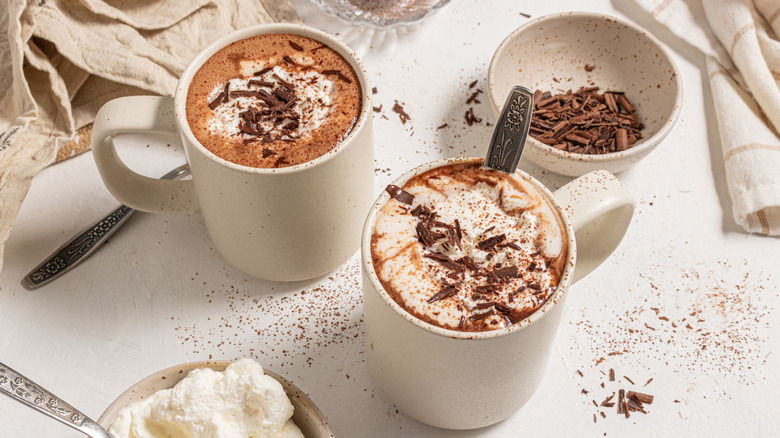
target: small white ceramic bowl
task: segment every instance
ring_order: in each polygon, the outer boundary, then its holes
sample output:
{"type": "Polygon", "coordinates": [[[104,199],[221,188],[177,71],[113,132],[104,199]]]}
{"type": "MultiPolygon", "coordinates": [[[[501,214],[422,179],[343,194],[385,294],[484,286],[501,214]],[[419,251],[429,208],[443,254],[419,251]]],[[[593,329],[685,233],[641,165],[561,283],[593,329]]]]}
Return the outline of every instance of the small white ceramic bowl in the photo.
{"type": "Polygon", "coordinates": [[[568,12],[544,16],[528,22],[510,34],[498,47],[492,59],[488,74],[489,95],[495,115],[499,113],[513,85],[521,85],[531,90],[551,91],[555,94],[584,87],[600,86],[600,91],[623,91],[635,107],[641,123],[645,125],[642,138],[633,146],[623,151],[597,155],[566,152],[544,144],[529,136],[523,156],[543,168],[563,175],[578,176],[601,169],[616,173],[626,169],[643,159],[666,137],[679,117],[683,95],[682,85],[677,67],[668,52],[657,39],[636,25],[617,18],[597,13],[581,12],[568,12]],[[586,65],[596,67],[586,72],[586,65]]]}
{"type": "MultiPolygon", "coordinates": [[[[123,393],[106,409],[97,422],[104,428],[108,429],[118,413],[128,405],[151,395],[159,390],[172,388],[192,370],[204,368],[210,368],[216,371],[224,371],[231,362],[227,361],[203,361],[184,364],[168,368],[151,375],[136,383],[123,393]]],[[[270,371],[264,370],[266,374],[272,377],[281,383],[294,408],[293,420],[306,438],[330,438],[334,437],[323,414],[306,394],[289,381],[270,371]]]]}

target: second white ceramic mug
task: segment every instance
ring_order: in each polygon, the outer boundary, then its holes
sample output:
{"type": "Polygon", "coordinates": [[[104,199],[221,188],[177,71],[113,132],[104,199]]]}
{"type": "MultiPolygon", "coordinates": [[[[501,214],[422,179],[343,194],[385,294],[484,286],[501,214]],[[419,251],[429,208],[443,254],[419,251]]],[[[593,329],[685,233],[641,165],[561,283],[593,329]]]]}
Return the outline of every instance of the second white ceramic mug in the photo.
{"type": "MultiPolygon", "coordinates": [[[[364,226],[362,242],[362,272],[368,367],[372,377],[390,401],[410,416],[430,425],[451,429],[471,429],[487,426],[506,419],[530,399],[542,380],[561,318],[564,301],[571,284],[597,267],[612,253],[622,239],[630,223],[634,208],[633,198],[614,175],[605,171],[596,171],[580,177],[553,193],[526,173],[516,172],[535,185],[561,215],[569,250],[565,269],[558,286],[547,302],[527,318],[509,327],[486,332],[465,332],[441,328],[420,320],[403,309],[383,288],[373,267],[370,244],[378,209],[388,201],[389,195],[383,191],[373,206],[364,226]]],[[[411,170],[392,183],[400,187],[412,177],[434,168],[450,164],[480,161],[474,158],[457,158],[435,161],[411,170]]]]}
{"type": "Polygon", "coordinates": [[[237,31],[216,41],[197,55],[183,72],[173,98],[144,96],[120,98],[109,102],[99,111],[93,126],[92,150],[101,176],[110,192],[123,203],[140,211],[175,214],[202,213],[210,236],[216,248],[229,262],[244,272],[260,278],[278,281],[292,281],[312,278],[329,272],[349,258],[359,247],[361,225],[373,198],[374,174],[371,94],[364,67],[353,51],[332,36],[318,30],[295,24],[264,24],[237,31]],[[334,149],[311,161],[291,167],[269,169],[248,167],[229,162],[213,154],[197,141],[188,124],[185,113],[187,91],[193,76],[204,62],[220,49],[238,40],[269,33],[296,34],[318,40],[336,51],[349,62],[359,79],[362,90],[362,106],[358,121],[347,137],[334,149]],[[145,177],[127,168],[119,158],[111,139],[112,135],[132,132],[179,132],[192,174],[192,181],[166,181],[145,177]]]}

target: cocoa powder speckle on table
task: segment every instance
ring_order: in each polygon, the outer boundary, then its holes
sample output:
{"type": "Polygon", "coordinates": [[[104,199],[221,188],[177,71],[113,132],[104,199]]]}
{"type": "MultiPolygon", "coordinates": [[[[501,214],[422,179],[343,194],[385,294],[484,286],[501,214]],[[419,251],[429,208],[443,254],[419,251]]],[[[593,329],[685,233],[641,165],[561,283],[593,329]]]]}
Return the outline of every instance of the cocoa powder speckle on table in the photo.
{"type": "MultiPolygon", "coordinates": [[[[360,267],[357,259],[353,258],[331,275],[300,291],[279,292],[272,290],[254,291],[248,288],[224,285],[205,293],[204,307],[200,310],[209,316],[200,319],[193,323],[181,325],[175,328],[176,336],[184,347],[194,355],[207,355],[216,359],[232,359],[242,357],[251,357],[280,366],[304,362],[311,367],[319,355],[327,354],[328,347],[338,344],[357,344],[362,351],[363,335],[362,310],[362,294],[360,286],[360,267]]],[[[195,319],[188,316],[173,319],[188,321],[195,319]]]]}
{"type": "MultiPolygon", "coordinates": [[[[764,295],[775,292],[772,275],[751,269],[748,261],[735,262],[726,258],[709,261],[668,266],[657,264],[646,265],[632,278],[634,284],[626,285],[629,307],[620,309],[617,304],[608,306],[605,312],[614,312],[607,317],[589,318],[585,315],[572,321],[578,338],[572,341],[571,353],[580,355],[579,370],[600,370],[605,374],[611,367],[635,379],[623,378],[622,386],[626,381],[637,382],[631,387],[640,388],[666,376],[685,383],[676,394],[657,394],[669,399],[680,399],[689,392],[711,386],[713,381],[729,380],[742,385],[752,385],[767,377],[761,365],[766,364],[769,320],[773,309],[764,303],[764,295]]],[[[711,388],[719,396],[729,397],[716,386],[711,388]]],[[[657,255],[651,255],[649,260],[663,260],[657,255]]]]}

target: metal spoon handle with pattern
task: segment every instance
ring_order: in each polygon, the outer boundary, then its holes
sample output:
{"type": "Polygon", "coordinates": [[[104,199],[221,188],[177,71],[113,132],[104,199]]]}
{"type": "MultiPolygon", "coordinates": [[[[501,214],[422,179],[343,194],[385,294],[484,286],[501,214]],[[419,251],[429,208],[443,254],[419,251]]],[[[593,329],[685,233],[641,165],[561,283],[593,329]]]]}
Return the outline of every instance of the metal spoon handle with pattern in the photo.
{"type": "Polygon", "coordinates": [[[77,430],[92,438],[113,438],[108,432],[88,417],[48,391],[4,364],[0,362],[0,392],[29,407],[77,430]]]}
{"type": "MultiPolygon", "coordinates": [[[[125,205],[121,206],[103,218],[88,227],[58,249],[48,258],[25,276],[22,282],[23,286],[31,290],[37,288],[54,280],[68,271],[86,259],[95,251],[132,216],[135,210],[125,205]]],[[[160,179],[175,179],[183,177],[190,173],[188,164],[184,164],[163,175],[160,179]]]]}
{"type": "Polygon", "coordinates": [[[517,166],[529,132],[533,109],[533,92],[521,86],[515,86],[511,91],[504,105],[495,127],[485,162],[485,166],[508,173],[513,173],[517,166]]]}

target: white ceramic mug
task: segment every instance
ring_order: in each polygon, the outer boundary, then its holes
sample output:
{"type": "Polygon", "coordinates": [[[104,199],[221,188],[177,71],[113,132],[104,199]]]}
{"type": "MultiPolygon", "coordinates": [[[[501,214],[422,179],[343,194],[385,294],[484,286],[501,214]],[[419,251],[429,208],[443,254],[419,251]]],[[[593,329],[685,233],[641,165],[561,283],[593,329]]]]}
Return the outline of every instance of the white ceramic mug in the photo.
{"type": "MultiPolygon", "coordinates": [[[[473,429],[493,424],[507,418],[522,406],[534,394],[544,374],[560,320],[565,298],[571,284],[597,267],[612,253],[622,239],[630,223],[634,209],[633,198],[614,175],[605,171],[592,172],[577,179],[552,193],[540,183],[523,172],[517,172],[536,186],[559,212],[565,228],[569,251],[566,265],[558,286],[547,302],[526,319],[505,328],[482,332],[465,332],[441,328],[425,322],[406,312],[383,288],[373,267],[370,242],[378,210],[388,201],[389,195],[384,191],[376,201],[367,218],[362,236],[362,258],[364,309],[368,363],[370,374],[389,400],[410,416],[430,425],[451,429],[473,429]]],[[[457,158],[435,161],[415,168],[392,183],[400,187],[412,177],[438,166],[481,160],[473,158],[457,158]]]]}
{"type": "Polygon", "coordinates": [[[295,24],[264,24],[237,31],[214,42],[196,56],[182,73],[174,98],[145,96],[118,98],[107,103],[98,113],[93,128],[92,148],[99,171],[109,191],[124,204],[141,211],[176,214],[203,214],[208,232],[216,248],[232,264],[246,273],[268,280],[292,281],[312,278],[327,273],[348,259],[359,247],[361,225],[373,198],[373,147],[371,94],[364,67],[353,51],[332,36],[318,30],[295,24]],[[185,115],[187,91],[193,76],[204,62],[219,50],[237,40],[268,33],[281,33],[302,35],[322,42],[337,52],[349,62],[359,79],[362,90],[362,108],[357,123],[349,134],[337,147],[312,161],[289,167],[268,169],[243,166],[222,159],[205,148],[193,135],[185,115]],[[178,132],[181,136],[186,156],[192,172],[192,181],[165,181],[142,176],[127,168],[119,158],[111,139],[113,135],[131,132],[178,132]]]}

